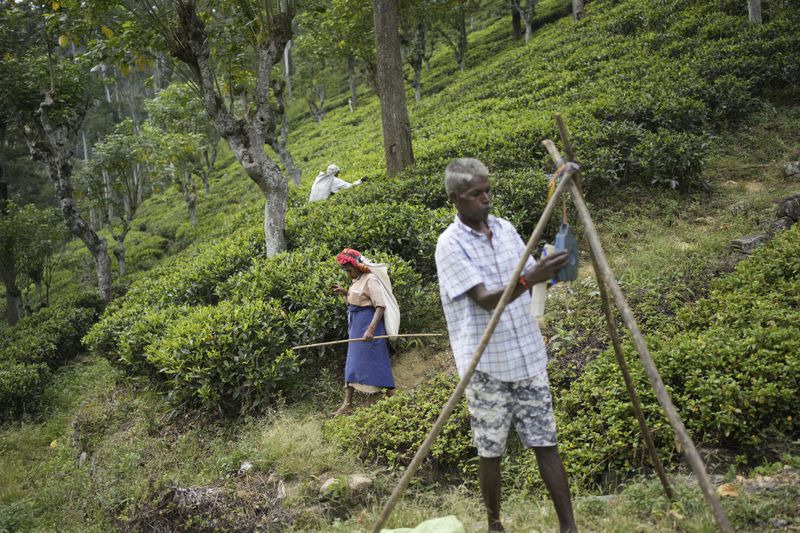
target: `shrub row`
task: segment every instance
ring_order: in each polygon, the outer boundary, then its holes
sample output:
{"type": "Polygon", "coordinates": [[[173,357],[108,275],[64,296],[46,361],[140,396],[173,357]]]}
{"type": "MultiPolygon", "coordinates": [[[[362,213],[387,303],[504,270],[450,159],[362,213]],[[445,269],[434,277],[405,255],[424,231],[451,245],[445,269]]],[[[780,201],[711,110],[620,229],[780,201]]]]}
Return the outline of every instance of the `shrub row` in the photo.
{"type": "Polygon", "coordinates": [[[170,306],[213,304],[219,300],[215,293],[217,285],[235,273],[247,268],[252,258],[263,253],[264,247],[263,233],[256,228],[248,227],[210,245],[198,245],[166,261],[143,277],[132,282],[125,295],[113,301],[99,322],[91,330],[84,340],[85,345],[97,353],[117,353],[120,336],[130,329],[145,312],[170,306]]]}
{"type": "MultiPolygon", "coordinates": [[[[147,375],[159,383],[175,405],[229,415],[256,410],[290,388],[296,393],[302,392],[294,386],[298,377],[308,378],[324,367],[339,366],[343,360],[344,348],[291,352],[291,346],[346,337],[346,309],[342,299],[330,293],[329,287],[334,283],[347,284],[345,276],[327,247],[297,249],[268,259],[260,256],[252,258],[249,264],[210,287],[215,304],[189,305],[186,301],[163,302],[154,295],[150,305],[133,288],[92,330],[84,341],[94,349],[113,357],[132,373],[147,375]]],[[[429,301],[436,291],[423,285],[420,275],[403,259],[376,252],[371,258],[389,264],[395,293],[403,314],[402,329],[423,329],[441,318],[438,306],[429,301]]],[[[196,259],[204,261],[204,254],[196,259]]]]}
{"type": "Polygon", "coordinates": [[[290,212],[287,218],[286,236],[290,248],[315,247],[323,246],[337,252],[346,247],[355,248],[362,252],[366,249],[377,250],[400,257],[408,261],[421,273],[426,276],[435,274],[434,253],[438,236],[452,221],[454,214],[450,209],[431,210],[423,206],[400,203],[374,203],[362,205],[340,204],[334,200],[321,203],[313,203],[290,212]]]}
{"type": "MultiPolygon", "coordinates": [[[[353,450],[365,461],[382,463],[394,468],[403,467],[411,461],[447,401],[457,382],[453,375],[440,374],[415,389],[400,391],[389,400],[379,402],[368,408],[360,409],[350,416],[334,418],[324,425],[325,433],[329,438],[338,440],[344,447],[353,450]]],[[[469,416],[466,406],[466,402],[462,399],[455,409],[433,446],[424,464],[443,473],[465,474],[474,469],[474,463],[469,460],[475,457],[475,449],[471,440],[469,416]]]]}
{"type": "Polygon", "coordinates": [[[13,327],[3,329],[0,338],[0,407],[0,420],[5,420],[32,410],[37,406],[42,389],[51,371],[78,354],[81,349],[80,340],[95,320],[103,304],[96,296],[86,296],[61,305],[42,309],[38,313],[24,318],[13,327]]]}

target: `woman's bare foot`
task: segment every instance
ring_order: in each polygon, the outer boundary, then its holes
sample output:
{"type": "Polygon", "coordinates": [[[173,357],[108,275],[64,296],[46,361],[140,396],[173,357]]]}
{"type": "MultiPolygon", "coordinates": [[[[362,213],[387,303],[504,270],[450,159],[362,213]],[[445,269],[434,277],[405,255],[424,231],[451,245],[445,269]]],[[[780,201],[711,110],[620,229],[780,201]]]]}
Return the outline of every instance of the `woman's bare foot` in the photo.
{"type": "Polygon", "coordinates": [[[352,404],[348,403],[345,403],[333,413],[333,416],[339,416],[349,414],[352,412],[352,404]]]}

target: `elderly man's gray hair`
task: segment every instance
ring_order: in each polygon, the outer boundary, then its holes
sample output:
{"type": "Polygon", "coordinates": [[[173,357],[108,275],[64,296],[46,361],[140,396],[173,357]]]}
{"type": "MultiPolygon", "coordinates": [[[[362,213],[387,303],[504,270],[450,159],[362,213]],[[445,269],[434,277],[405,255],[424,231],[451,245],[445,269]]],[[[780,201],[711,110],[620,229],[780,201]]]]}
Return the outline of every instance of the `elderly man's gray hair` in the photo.
{"type": "Polygon", "coordinates": [[[483,162],[474,158],[458,158],[449,163],[445,170],[445,188],[448,195],[452,192],[456,192],[461,190],[476,176],[488,176],[489,171],[483,162]]]}

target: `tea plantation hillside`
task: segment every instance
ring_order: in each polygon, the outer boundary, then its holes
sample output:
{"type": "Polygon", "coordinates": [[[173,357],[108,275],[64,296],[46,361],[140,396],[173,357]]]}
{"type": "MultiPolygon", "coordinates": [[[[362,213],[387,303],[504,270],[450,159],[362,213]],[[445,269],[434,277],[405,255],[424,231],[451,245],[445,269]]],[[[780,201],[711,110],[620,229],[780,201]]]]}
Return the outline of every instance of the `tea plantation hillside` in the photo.
{"type": "MultiPolygon", "coordinates": [[[[392,354],[398,369],[414,368],[395,396],[332,420],[327,415],[340,399],[344,347],[294,351],[293,346],[346,338],[346,314],[328,287],[345,281],[333,258],[345,246],[388,264],[403,317],[401,332],[444,333],[433,255],[437,236],[454,218],[442,184],[443,169],[453,157],[479,156],[492,172],[493,212],[512,221],[524,237],[532,231],[545,204],[547,175],[553,170],[540,141],[559,138],[553,113],[565,116],[582,169],[585,191],[615,271],[639,321],[673,400],[719,484],[738,481],[742,497],[723,501],[738,529],[760,529],[775,516],[789,526],[800,524],[797,470],[800,466],[800,299],[800,224],[778,232],[746,258],[730,248],[731,239],[766,231],[775,216],[775,201],[800,192],[798,177],[780,169],[800,157],[800,7],[787,0],[764,2],[764,24],[750,24],[742,0],[596,0],[587,4],[585,19],[574,22],[564,1],[540,0],[530,43],[512,39],[509,18],[496,5],[475,19],[469,38],[466,72],[460,73],[449,48],[438,47],[423,75],[422,101],[408,98],[416,163],[396,178],[385,178],[379,101],[363,86],[358,108],[349,111],[344,90],[330,99],[324,121],[313,121],[300,98],[290,102],[290,149],[304,176],[290,191],[286,252],[267,259],[264,252],[263,198],[224,145],[209,190],[197,202],[198,225],[190,226],[179,190],[166,190],[144,202],[126,243],[129,274],[114,278],[116,297],[105,309],[87,292],[90,257],[76,242],[69,245],[54,276],[53,307],[0,332],[0,451],[0,530],[270,530],[364,531],[378,511],[455,385],[447,340],[398,342],[392,354]],[[368,175],[366,183],[310,205],[306,201],[315,174],[335,162],[349,182],[368,175]],[[775,478],[771,494],[744,491],[755,472],[775,478]],[[348,488],[347,475],[367,472],[373,484],[364,493],[348,488]]],[[[551,289],[544,325],[561,451],[575,493],[580,526],[596,531],[714,529],[699,494],[682,465],[681,454],[630,344],[624,346],[659,451],[679,493],[673,503],[660,495],[608,341],[589,258],[584,249],[579,281],[551,289]]],[[[461,404],[389,525],[397,528],[452,511],[471,528],[483,523],[466,408],[461,404]]],[[[540,502],[542,484],[535,460],[514,441],[503,463],[509,531],[547,530],[556,524],[548,502],[540,502]]]]}

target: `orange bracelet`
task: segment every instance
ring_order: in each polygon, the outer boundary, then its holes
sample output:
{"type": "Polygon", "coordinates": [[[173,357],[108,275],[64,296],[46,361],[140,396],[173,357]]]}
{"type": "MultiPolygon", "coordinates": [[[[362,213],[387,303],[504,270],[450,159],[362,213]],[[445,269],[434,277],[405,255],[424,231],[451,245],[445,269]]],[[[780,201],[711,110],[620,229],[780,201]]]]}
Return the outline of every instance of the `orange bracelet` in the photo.
{"type": "Polygon", "coordinates": [[[531,288],[527,281],[525,280],[524,276],[520,276],[519,281],[519,282],[524,288],[529,289],[531,288]]]}

